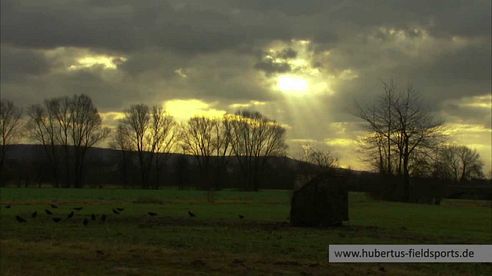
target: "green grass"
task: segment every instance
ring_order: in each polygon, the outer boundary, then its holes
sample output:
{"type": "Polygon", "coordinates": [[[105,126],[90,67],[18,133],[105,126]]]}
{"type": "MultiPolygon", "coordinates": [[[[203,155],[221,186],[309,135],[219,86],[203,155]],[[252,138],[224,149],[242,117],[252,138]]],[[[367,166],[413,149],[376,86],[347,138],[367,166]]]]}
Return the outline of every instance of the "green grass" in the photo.
{"type": "MultiPolygon", "coordinates": [[[[322,229],[290,227],[288,223],[290,192],[274,190],[255,192],[222,191],[215,193],[213,202],[207,200],[207,192],[169,188],[160,190],[96,189],[48,189],[2,188],[1,193],[0,275],[45,275],[82,274],[99,275],[116,273],[129,275],[154,274],[270,274],[274,273],[287,274],[337,274],[341,273],[354,274],[380,273],[381,264],[331,264],[326,261],[327,245],[332,244],[386,243],[391,244],[492,243],[492,217],[490,201],[444,200],[441,206],[375,201],[360,193],[350,193],[350,221],[342,227],[322,229]],[[72,219],[55,224],[44,212],[46,208],[53,210],[56,216],[64,217],[72,207],[84,206],[72,219]],[[109,214],[108,223],[91,222],[85,228],[81,221],[92,214],[109,214]],[[28,219],[28,223],[20,224],[15,221],[16,214],[28,219]],[[116,207],[126,208],[121,215],[114,215],[111,210],[116,207]],[[197,214],[196,218],[187,217],[188,209],[197,214]],[[158,213],[157,217],[146,216],[148,210],[158,213]],[[35,209],[39,217],[31,220],[30,215],[35,209]],[[49,204],[55,202],[59,205],[59,209],[51,209],[49,204]],[[246,219],[240,220],[238,214],[244,215],[246,219]],[[3,208],[7,204],[13,205],[10,209],[3,208]]],[[[491,264],[384,264],[385,271],[391,274],[491,274],[491,264]]]]}

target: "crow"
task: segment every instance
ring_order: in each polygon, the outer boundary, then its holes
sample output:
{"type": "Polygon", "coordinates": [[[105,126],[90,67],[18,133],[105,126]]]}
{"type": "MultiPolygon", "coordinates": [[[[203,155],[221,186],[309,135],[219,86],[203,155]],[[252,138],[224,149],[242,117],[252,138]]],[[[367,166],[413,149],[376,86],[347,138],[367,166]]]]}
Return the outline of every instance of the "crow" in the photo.
{"type": "Polygon", "coordinates": [[[101,217],[101,221],[104,222],[105,222],[106,218],[106,216],[104,213],[101,217]]]}
{"type": "Polygon", "coordinates": [[[96,220],[96,216],[97,215],[93,214],[92,213],[91,218],[93,221],[96,220]]]}
{"type": "Polygon", "coordinates": [[[244,219],[244,216],[242,215],[238,215],[239,219],[244,219]]]}
{"type": "Polygon", "coordinates": [[[153,212],[148,212],[148,215],[151,216],[157,216],[157,213],[153,212]]]}
{"type": "Polygon", "coordinates": [[[16,218],[17,222],[22,223],[28,222],[25,220],[25,219],[19,216],[16,216],[16,218]]]}
{"type": "Polygon", "coordinates": [[[188,215],[191,217],[196,217],[196,215],[190,211],[188,211],[188,215]]]}
{"type": "Polygon", "coordinates": [[[52,215],[53,214],[50,210],[46,209],[45,210],[46,214],[48,215],[52,215]]]}
{"type": "Polygon", "coordinates": [[[89,221],[87,218],[84,218],[83,223],[84,226],[87,226],[89,221]]]}
{"type": "Polygon", "coordinates": [[[119,215],[120,213],[115,209],[114,209],[111,211],[115,214],[119,215]]]}
{"type": "Polygon", "coordinates": [[[83,207],[74,207],[73,210],[79,211],[83,209],[83,207]]]}
{"type": "Polygon", "coordinates": [[[60,222],[62,220],[59,218],[55,217],[51,219],[56,223],[60,222]]]}
{"type": "Polygon", "coordinates": [[[37,211],[34,211],[31,216],[32,218],[36,218],[37,214],[37,211]]]}
{"type": "Polygon", "coordinates": [[[120,212],[124,211],[124,208],[116,208],[116,210],[118,210],[120,212]]]}
{"type": "Polygon", "coordinates": [[[74,216],[74,212],[72,211],[67,215],[66,219],[69,219],[73,217],[74,216]]]}
{"type": "Polygon", "coordinates": [[[11,209],[11,205],[6,205],[5,208],[9,209],[10,207],[11,209]]]}
{"type": "Polygon", "coordinates": [[[58,208],[58,206],[54,204],[50,204],[51,208],[58,208]]]}

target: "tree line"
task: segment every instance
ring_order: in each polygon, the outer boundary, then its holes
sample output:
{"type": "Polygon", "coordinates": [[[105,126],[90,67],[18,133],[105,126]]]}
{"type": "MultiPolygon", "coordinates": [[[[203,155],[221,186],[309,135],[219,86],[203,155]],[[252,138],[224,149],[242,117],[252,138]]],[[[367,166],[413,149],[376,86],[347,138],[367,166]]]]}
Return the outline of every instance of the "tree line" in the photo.
{"type": "Polygon", "coordinates": [[[228,163],[233,157],[243,178],[243,188],[249,190],[258,190],[260,181],[269,159],[275,156],[285,156],[287,147],[285,140],[286,129],[275,120],[270,119],[258,112],[242,111],[216,118],[196,116],[183,123],[179,123],[161,107],[142,104],[133,105],[122,111],[123,115],[113,130],[103,126],[101,116],[90,97],[86,95],[75,95],[71,97],[63,97],[48,99],[41,104],[36,104],[28,107],[25,113],[27,118],[22,123],[22,110],[9,101],[2,99],[1,120],[2,147],[0,165],[0,173],[3,166],[7,144],[12,144],[22,131],[26,131],[31,139],[42,146],[51,171],[52,180],[55,187],[83,187],[84,181],[87,151],[96,144],[109,138],[111,147],[120,151],[122,168],[121,172],[125,182],[129,182],[128,172],[132,166],[138,167],[139,185],[143,188],[159,188],[169,153],[179,152],[193,156],[198,167],[202,181],[195,184],[203,189],[212,190],[220,188],[228,163]]]}
{"type": "Polygon", "coordinates": [[[193,156],[201,175],[202,183],[197,183],[200,188],[211,190],[220,188],[223,180],[223,176],[231,156],[235,158],[243,177],[244,189],[251,190],[258,190],[260,177],[264,172],[267,160],[274,156],[284,156],[287,147],[285,141],[285,128],[278,123],[257,112],[241,111],[218,118],[199,116],[192,117],[184,123],[179,124],[159,106],[150,106],[139,104],[124,110],[124,117],[120,119],[111,143],[112,147],[120,150],[124,168],[131,162],[128,152],[136,152],[138,157],[137,162],[142,187],[156,187],[160,181],[161,173],[169,152],[176,151],[193,156]]]}

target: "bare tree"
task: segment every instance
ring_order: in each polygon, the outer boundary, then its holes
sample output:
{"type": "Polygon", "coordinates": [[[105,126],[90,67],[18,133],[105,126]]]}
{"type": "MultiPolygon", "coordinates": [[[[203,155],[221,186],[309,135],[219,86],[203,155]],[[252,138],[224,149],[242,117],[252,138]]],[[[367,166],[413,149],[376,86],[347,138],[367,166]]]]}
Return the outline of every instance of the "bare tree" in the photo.
{"type": "Polygon", "coordinates": [[[363,107],[357,104],[358,112],[358,116],[367,122],[367,129],[371,132],[370,136],[364,138],[363,144],[368,145],[365,150],[369,149],[374,152],[377,157],[371,161],[381,174],[390,174],[399,173],[401,169],[401,164],[395,164],[395,157],[391,154],[398,150],[393,147],[398,147],[400,143],[395,143],[397,137],[395,137],[397,125],[397,118],[394,109],[396,102],[398,99],[396,84],[392,81],[388,82],[383,82],[384,93],[378,97],[375,104],[371,106],[363,107]]]}
{"type": "Polygon", "coordinates": [[[338,158],[331,150],[327,148],[323,150],[310,144],[301,145],[301,151],[298,155],[299,160],[304,161],[299,163],[299,173],[301,178],[299,179],[302,183],[306,183],[318,175],[323,173],[328,172],[338,167],[338,158]]]}
{"type": "Polygon", "coordinates": [[[133,105],[128,109],[124,111],[125,115],[124,119],[120,120],[118,127],[125,131],[119,133],[128,136],[128,140],[130,144],[131,149],[137,152],[142,187],[148,187],[153,166],[157,168],[156,175],[156,183],[158,183],[161,154],[169,153],[173,147],[176,140],[176,133],[175,129],[176,123],[172,116],[169,115],[160,107],[155,106],[150,109],[147,105],[140,104],[133,105]]]}
{"type": "Polygon", "coordinates": [[[191,154],[195,159],[198,165],[202,179],[204,179],[205,186],[207,189],[211,189],[211,162],[212,156],[215,152],[214,146],[216,138],[214,135],[214,128],[218,122],[214,119],[205,117],[192,117],[182,126],[182,130],[180,134],[181,147],[184,153],[191,154]]]}
{"type": "Polygon", "coordinates": [[[284,155],[287,147],[285,143],[285,129],[278,123],[265,117],[260,112],[240,111],[232,115],[226,115],[225,125],[230,143],[232,151],[236,157],[245,179],[247,189],[258,190],[259,186],[260,176],[264,169],[267,161],[270,157],[284,155]]]}
{"type": "Polygon", "coordinates": [[[146,188],[147,184],[148,172],[145,154],[146,148],[146,134],[150,126],[150,111],[147,105],[140,104],[138,105],[133,105],[128,109],[124,111],[126,117],[120,121],[119,129],[123,129],[125,130],[124,134],[128,135],[128,139],[131,143],[131,148],[137,152],[141,181],[141,185],[146,188]]]}
{"type": "Polygon", "coordinates": [[[45,100],[45,106],[37,104],[30,106],[28,110],[28,115],[29,119],[26,125],[27,130],[31,138],[42,145],[50,167],[51,167],[55,187],[59,187],[60,183],[59,168],[59,156],[56,146],[58,144],[56,136],[55,136],[58,130],[58,125],[53,113],[51,113],[49,109],[46,108],[47,104],[45,100]]]}
{"type": "Polygon", "coordinates": [[[64,185],[67,186],[81,187],[84,179],[84,168],[86,156],[89,149],[109,135],[109,128],[102,128],[102,121],[98,112],[91,99],[87,96],[82,94],[71,97],[65,97],[46,100],[43,105],[34,105],[29,108],[28,114],[29,116],[28,127],[32,138],[43,145],[43,147],[51,164],[55,180],[55,186],[58,186],[60,177],[59,168],[59,155],[57,150],[57,146],[61,146],[64,154],[65,181],[64,185]]]}
{"type": "Polygon", "coordinates": [[[150,161],[151,167],[154,162],[155,174],[154,189],[159,186],[163,162],[165,163],[167,156],[174,146],[176,142],[176,138],[178,133],[176,129],[177,124],[173,117],[165,112],[165,110],[161,107],[153,106],[151,112],[151,132],[147,140],[151,145],[150,154],[150,161]]]}
{"type": "Polygon", "coordinates": [[[205,188],[210,189],[217,187],[221,177],[221,172],[224,168],[226,159],[225,157],[229,155],[229,142],[226,135],[224,125],[222,120],[216,118],[200,117],[191,117],[182,127],[180,138],[183,152],[193,155],[197,162],[200,172],[205,184],[205,188]],[[212,187],[212,176],[215,176],[215,185],[212,187]]]}
{"type": "Polygon", "coordinates": [[[338,159],[332,151],[328,150],[323,150],[314,147],[310,145],[306,145],[303,147],[304,151],[304,160],[309,163],[316,165],[320,171],[326,171],[338,167],[338,159]]]}
{"type": "Polygon", "coordinates": [[[442,122],[435,119],[431,111],[427,109],[414,89],[410,86],[403,92],[396,93],[397,89],[395,84],[392,82],[388,84],[384,84],[385,93],[375,105],[368,107],[363,107],[358,104],[358,117],[366,121],[370,135],[367,141],[370,142],[369,146],[376,149],[379,155],[378,159],[380,172],[392,174],[394,172],[403,177],[404,189],[404,196],[406,200],[410,200],[410,184],[409,180],[411,159],[416,156],[418,152],[422,153],[424,149],[431,149],[436,148],[442,139],[442,122]]]}
{"type": "Polygon", "coordinates": [[[60,145],[63,150],[63,156],[64,172],[63,177],[64,181],[63,185],[67,187],[71,186],[72,180],[72,169],[73,161],[71,156],[70,137],[70,105],[71,105],[69,97],[61,97],[59,98],[55,98],[49,99],[45,101],[45,105],[48,113],[56,120],[56,126],[54,135],[58,145],[60,145]]]}
{"type": "Polygon", "coordinates": [[[484,178],[483,169],[483,164],[477,151],[464,146],[454,145],[448,145],[439,149],[438,153],[438,157],[435,164],[435,175],[439,177],[449,179],[455,181],[459,181],[464,182],[472,179],[473,178],[484,178]]]}
{"type": "Polygon", "coordinates": [[[403,162],[402,166],[404,183],[404,191],[406,199],[410,200],[409,164],[413,153],[418,151],[419,148],[425,148],[432,149],[437,147],[441,141],[442,135],[442,122],[435,119],[430,111],[426,109],[420,99],[412,88],[408,88],[405,96],[399,97],[395,103],[394,108],[396,112],[398,124],[396,129],[397,143],[400,157],[399,160],[403,162]]]}
{"type": "Polygon", "coordinates": [[[123,181],[126,187],[129,185],[129,175],[128,175],[131,152],[132,148],[131,147],[131,143],[129,139],[129,135],[128,130],[125,126],[120,124],[118,125],[110,143],[110,147],[119,151],[121,155],[120,169],[123,177],[123,181]]]}
{"type": "Polygon", "coordinates": [[[226,173],[229,157],[232,153],[230,138],[228,134],[228,130],[226,126],[228,121],[226,115],[222,119],[217,121],[214,125],[213,132],[214,138],[214,159],[213,166],[215,170],[215,184],[216,188],[223,187],[224,177],[226,173]]]}
{"type": "Polygon", "coordinates": [[[0,136],[1,141],[0,160],[0,173],[2,170],[4,165],[7,149],[7,145],[13,143],[18,136],[18,131],[20,130],[21,126],[20,122],[22,114],[22,110],[14,105],[11,101],[7,100],[0,99],[0,136]]]}
{"type": "Polygon", "coordinates": [[[87,151],[97,143],[106,138],[109,134],[110,130],[102,127],[102,121],[97,109],[90,98],[88,96],[81,94],[83,95],[76,95],[68,101],[69,105],[69,135],[74,151],[74,187],[81,187],[83,182],[84,174],[84,167],[87,151]]]}

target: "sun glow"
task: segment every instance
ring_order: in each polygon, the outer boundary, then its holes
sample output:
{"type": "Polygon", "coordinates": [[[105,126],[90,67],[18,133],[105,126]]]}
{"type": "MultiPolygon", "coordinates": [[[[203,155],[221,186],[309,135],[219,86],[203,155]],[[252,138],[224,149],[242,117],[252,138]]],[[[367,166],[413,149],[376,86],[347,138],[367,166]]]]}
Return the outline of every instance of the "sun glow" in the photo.
{"type": "Polygon", "coordinates": [[[304,94],[308,91],[309,87],[309,82],[305,79],[304,78],[292,75],[282,75],[278,77],[277,84],[277,88],[281,91],[285,93],[300,95],[304,94]]]}
{"type": "Polygon", "coordinates": [[[69,66],[67,70],[78,70],[86,68],[90,68],[94,66],[99,66],[104,69],[112,70],[117,69],[118,65],[126,61],[127,59],[123,57],[108,56],[102,55],[97,55],[93,56],[84,56],[77,59],[77,63],[69,66]]]}
{"type": "Polygon", "coordinates": [[[220,110],[213,108],[213,105],[198,99],[173,99],[165,102],[164,105],[165,110],[179,121],[184,121],[194,116],[215,117],[222,117],[226,113],[224,110],[220,110]]]}

